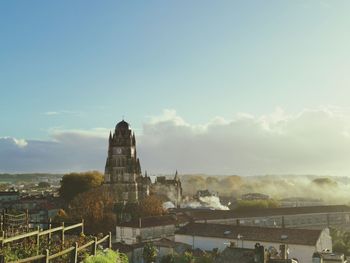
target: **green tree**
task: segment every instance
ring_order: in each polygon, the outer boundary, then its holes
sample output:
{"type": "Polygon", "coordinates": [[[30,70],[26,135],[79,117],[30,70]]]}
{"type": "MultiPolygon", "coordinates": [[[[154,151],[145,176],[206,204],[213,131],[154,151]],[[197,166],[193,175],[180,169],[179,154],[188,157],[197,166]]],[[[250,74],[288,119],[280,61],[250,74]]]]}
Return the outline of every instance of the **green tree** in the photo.
{"type": "Polygon", "coordinates": [[[88,171],[90,172],[78,173],[70,173],[64,175],[61,181],[61,186],[59,190],[60,195],[65,201],[70,202],[73,198],[79,194],[90,190],[101,185],[103,182],[103,175],[96,171],[88,171]]]}
{"type": "Polygon", "coordinates": [[[98,252],[96,256],[91,256],[85,259],[84,262],[85,263],[128,263],[128,259],[126,255],[122,253],[117,252],[110,250],[106,251],[108,252],[101,252],[103,251],[98,252]]]}
{"type": "Polygon", "coordinates": [[[156,261],[156,256],[157,258],[158,252],[156,248],[155,248],[153,244],[149,243],[147,243],[144,247],[143,252],[143,256],[144,262],[148,263],[152,263],[156,261]]]}
{"type": "Polygon", "coordinates": [[[160,261],[160,263],[175,263],[175,256],[173,254],[169,254],[164,256],[163,256],[160,261]]]}

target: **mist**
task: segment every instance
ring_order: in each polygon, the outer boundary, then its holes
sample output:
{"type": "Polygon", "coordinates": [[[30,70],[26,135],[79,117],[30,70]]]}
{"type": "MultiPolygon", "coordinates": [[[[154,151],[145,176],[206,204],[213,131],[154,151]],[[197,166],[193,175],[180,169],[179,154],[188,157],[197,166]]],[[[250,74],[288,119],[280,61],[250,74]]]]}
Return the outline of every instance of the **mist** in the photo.
{"type": "Polygon", "coordinates": [[[350,199],[350,178],[346,177],[317,176],[311,175],[271,175],[259,176],[243,177],[235,175],[231,176],[185,175],[184,175],[181,178],[184,194],[189,196],[193,196],[197,190],[207,189],[211,191],[219,192],[219,196],[228,197],[240,198],[242,194],[251,193],[260,193],[268,195],[272,198],[277,200],[285,198],[298,197],[322,200],[326,204],[348,204],[350,199]]]}

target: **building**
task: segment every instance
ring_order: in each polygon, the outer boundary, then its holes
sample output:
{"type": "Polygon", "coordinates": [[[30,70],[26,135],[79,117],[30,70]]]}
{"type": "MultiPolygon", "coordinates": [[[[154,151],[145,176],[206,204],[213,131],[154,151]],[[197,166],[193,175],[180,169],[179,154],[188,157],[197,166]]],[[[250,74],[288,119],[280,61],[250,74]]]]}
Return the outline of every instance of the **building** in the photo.
{"type": "Polygon", "coordinates": [[[182,187],[180,179],[178,175],[178,174],[177,170],[173,179],[169,179],[164,176],[160,176],[156,177],[155,183],[152,186],[152,192],[153,192],[159,196],[164,197],[164,200],[165,199],[174,203],[175,207],[179,207],[182,201],[182,187]]]}
{"type": "Polygon", "coordinates": [[[214,191],[210,191],[207,189],[203,190],[198,190],[195,196],[194,197],[199,200],[200,198],[205,197],[219,197],[219,193],[214,191]]]}
{"type": "Polygon", "coordinates": [[[350,207],[345,205],[331,205],[329,206],[292,207],[274,208],[267,208],[243,210],[222,210],[178,209],[173,210],[174,213],[184,213],[194,221],[197,222],[201,222],[239,225],[254,226],[269,227],[273,228],[278,227],[294,228],[313,229],[322,229],[328,227],[340,228],[346,230],[350,230],[350,207]]]}
{"type": "Polygon", "coordinates": [[[0,194],[0,208],[4,208],[2,207],[3,205],[1,204],[8,202],[15,202],[19,200],[20,196],[20,195],[19,191],[12,189],[8,191],[1,191],[0,194]]]}
{"type": "Polygon", "coordinates": [[[254,249],[257,243],[266,248],[272,249],[273,247],[277,252],[282,244],[289,253],[288,258],[297,258],[300,263],[311,263],[313,255],[315,251],[323,251],[327,249],[331,251],[332,247],[332,241],[328,229],[318,230],[297,229],[242,226],[202,223],[191,223],[179,229],[175,234],[175,241],[191,245],[193,250],[198,248],[206,251],[216,249],[223,251],[229,243],[231,246],[250,249],[254,249]]]}
{"type": "Polygon", "coordinates": [[[165,238],[172,240],[174,239],[175,226],[177,222],[176,216],[160,216],[140,218],[137,220],[133,220],[129,222],[125,222],[121,223],[116,226],[116,235],[115,242],[119,242],[131,245],[143,242],[150,242],[158,240],[165,238]]]}
{"type": "Polygon", "coordinates": [[[128,123],[123,120],[116,125],[114,133],[110,133],[109,139],[108,156],[106,161],[105,170],[104,183],[110,186],[113,191],[117,196],[117,201],[122,202],[136,203],[141,199],[149,195],[149,187],[151,183],[150,177],[142,176],[140,162],[138,158],[137,158],[135,134],[131,130],[128,123]]]}
{"type": "MultiPolygon", "coordinates": [[[[191,251],[191,246],[187,244],[176,242],[169,239],[164,238],[159,240],[152,242],[153,246],[155,246],[158,252],[156,262],[161,262],[162,257],[167,255],[182,254],[187,251],[191,251]]],[[[140,242],[142,243],[131,244],[127,244],[119,242],[113,244],[113,250],[118,250],[118,251],[127,255],[128,259],[130,263],[144,263],[143,256],[143,250],[146,243],[140,242]]]]}
{"type": "Polygon", "coordinates": [[[280,199],[279,202],[282,208],[283,207],[293,207],[312,206],[321,206],[326,204],[320,199],[311,198],[297,197],[292,197],[288,198],[280,199]]]}
{"type": "Polygon", "coordinates": [[[259,193],[246,193],[248,194],[243,194],[241,197],[242,200],[252,201],[255,200],[267,200],[271,198],[267,195],[259,193]]]}

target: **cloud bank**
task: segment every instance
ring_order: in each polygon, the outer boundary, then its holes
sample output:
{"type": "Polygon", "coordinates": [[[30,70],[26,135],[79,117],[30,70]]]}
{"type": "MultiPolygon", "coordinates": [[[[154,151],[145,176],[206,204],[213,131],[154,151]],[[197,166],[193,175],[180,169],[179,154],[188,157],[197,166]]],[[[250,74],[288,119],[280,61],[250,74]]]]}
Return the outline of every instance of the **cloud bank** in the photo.
{"type": "MultiPolygon", "coordinates": [[[[268,115],[258,116],[242,113],[238,114],[231,121],[218,117],[205,124],[197,125],[188,123],[173,110],[165,110],[162,115],[155,117],[144,123],[141,134],[137,136],[138,151],[142,167],[151,173],[172,173],[177,169],[183,173],[230,174],[248,175],[267,174],[308,174],[331,175],[350,175],[350,114],[347,110],[331,107],[316,109],[306,109],[298,114],[287,114],[281,108],[268,115]]],[[[103,171],[107,150],[108,129],[99,128],[91,131],[51,131],[51,141],[25,140],[6,137],[0,138],[0,172],[17,172],[40,171],[59,172],[88,170],[95,169],[103,171]]]]}

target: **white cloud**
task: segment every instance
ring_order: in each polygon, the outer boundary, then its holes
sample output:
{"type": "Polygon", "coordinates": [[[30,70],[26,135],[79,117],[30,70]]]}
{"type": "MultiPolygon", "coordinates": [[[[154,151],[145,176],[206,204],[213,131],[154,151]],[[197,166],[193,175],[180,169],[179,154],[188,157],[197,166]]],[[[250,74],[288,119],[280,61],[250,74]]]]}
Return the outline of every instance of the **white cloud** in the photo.
{"type": "MultiPolygon", "coordinates": [[[[325,107],[318,109],[306,109],[296,115],[288,114],[279,108],[269,115],[257,116],[239,113],[231,121],[218,116],[204,125],[196,125],[188,123],[173,110],[165,110],[160,116],[152,117],[143,125],[142,132],[137,137],[137,145],[142,167],[152,173],[172,172],[176,169],[184,173],[233,174],[247,175],[260,174],[319,174],[350,175],[350,115],[348,110],[331,107],[325,107]]],[[[51,137],[49,141],[21,140],[7,137],[0,139],[0,171],[53,171],[51,172],[98,169],[103,171],[106,157],[109,129],[100,128],[89,130],[66,130],[54,129],[50,131],[51,137]]]]}
{"type": "Polygon", "coordinates": [[[173,119],[144,124],[143,135],[139,138],[140,152],[143,158],[143,163],[155,170],[160,172],[178,169],[184,172],[196,172],[234,174],[259,174],[272,173],[276,174],[297,173],[327,174],[344,175],[350,174],[350,141],[348,137],[350,120],[349,116],[344,112],[327,108],[322,108],[313,110],[307,109],[295,115],[287,114],[280,108],[268,116],[255,116],[244,114],[239,114],[232,120],[214,120],[203,126],[199,132],[195,125],[179,125],[176,120],[180,117],[175,114],[173,119]]]}
{"type": "Polygon", "coordinates": [[[26,140],[24,139],[20,139],[9,137],[0,137],[0,141],[3,141],[1,142],[8,144],[6,145],[12,144],[16,145],[18,148],[22,148],[27,146],[28,144],[26,140]]]}
{"type": "Polygon", "coordinates": [[[48,111],[44,112],[44,115],[51,116],[64,115],[62,114],[69,115],[80,115],[84,114],[80,111],[75,111],[65,110],[61,110],[59,111],[48,111]]]}
{"type": "Polygon", "coordinates": [[[50,116],[53,115],[59,115],[60,113],[61,112],[53,111],[48,111],[43,114],[50,116]]]}

